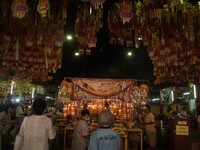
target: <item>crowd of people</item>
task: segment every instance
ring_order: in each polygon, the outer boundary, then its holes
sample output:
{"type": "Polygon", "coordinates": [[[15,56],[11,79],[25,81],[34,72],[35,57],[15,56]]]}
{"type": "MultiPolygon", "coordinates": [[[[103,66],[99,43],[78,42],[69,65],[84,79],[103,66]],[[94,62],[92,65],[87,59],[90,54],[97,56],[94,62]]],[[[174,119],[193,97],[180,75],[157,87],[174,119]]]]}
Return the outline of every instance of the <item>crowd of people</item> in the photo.
{"type": "Polygon", "coordinates": [[[90,114],[89,110],[85,109],[84,108],[81,112],[81,117],[77,122],[74,128],[72,143],[72,150],[87,150],[85,149],[92,150],[120,150],[120,135],[115,131],[112,128],[114,124],[114,117],[110,110],[106,109],[101,112],[98,117],[98,122],[100,126],[100,128],[90,133],[88,128],[88,124],[87,120],[89,119],[90,114]]]}
{"type": "MultiPolygon", "coordinates": [[[[79,120],[76,123],[74,127],[73,137],[72,142],[72,150],[119,150],[122,148],[120,135],[115,131],[111,128],[114,126],[115,119],[111,109],[110,111],[109,104],[105,102],[105,109],[99,114],[98,119],[98,123],[100,127],[94,131],[93,130],[90,134],[88,127],[88,123],[87,119],[89,121],[90,113],[86,106],[81,112],[81,116],[79,120]]],[[[155,121],[155,117],[151,111],[151,107],[148,105],[146,105],[146,114],[144,120],[143,125],[145,128],[145,132],[146,142],[149,149],[155,149],[156,145],[156,132],[155,121]]]]}
{"type": "MultiPolygon", "coordinates": [[[[55,126],[56,122],[56,113],[55,107],[47,107],[47,101],[43,98],[36,98],[33,103],[30,109],[27,109],[24,103],[20,102],[16,104],[9,103],[5,104],[0,102],[0,150],[9,149],[19,150],[19,143],[16,143],[15,139],[18,135],[23,136],[23,144],[20,150],[33,150],[37,149],[42,150],[48,150],[51,146],[56,137],[56,130],[55,126]],[[9,144],[13,143],[14,145],[9,144]]],[[[74,127],[72,142],[72,150],[85,150],[86,148],[90,150],[100,149],[109,150],[120,150],[120,137],[118,133],[111,128],[114,123],[114,117],[108,106],[99,114],[98,121],[100,128],[92,133],[89,130],[88,126],[90,122],[90,114],[86,104],[81,112],[81,117],[77,120],[75,124],[72,120],[72,115],[67,118],[68,122],[74,127]],[[102,144],[98,144],[99,141],[102,144]]]]}
{"type": "MultiPolygon", "coordinates": [[[[36,98],[33,103],[29,110],[24,103],[20,102],[17,104],[8,103],[4,105],[1,99],[0,102],[0,150],[8,149],[9,144],[14,143],[16,135],[22,135],[24,138],[23,146],[20,150],[32,150],[36,149],[43,150],[49,150],[56,137],[56,123],[57,113],[56,115],[57,108],[53,106],[47,108],[47,101],[43,98],[36,98]]],[[[71,138],[71,149],[74,150],[120,150],[122,145],[121,140],[120,134],[112,129],[115,122],[115,119],[111,109],[109,108],[109,104],[105,102],[105,108],[98,116],[97,121],[99,125],[98,129],[91,131],[89,129],[89,124],[91,123],[90,112],[87,107],[87,104],[84,104],[83,110],[81,112],[81,116],[75,122],[70,114],[67,116],[66,120],[69,125],[74,128],[73,132],[73,136],[71,138]]],[[[145,133],[145,141],[149,149],[155,149],[156,145],[156,120],[154,115],[151,111],[151,107],[148,105],[146,105],[146,109],[143,125],[145,133]]],[[[187,116],[185,106],[180,114],[183,116],[187,116]]],[[[19,149],[14,148],[14,150],[19,150],[19,149]]]]}
{"type": "Polygon", "coordinates": [[[28,145],[29,149],[39,149],[44,150],[49,149],[48,146],[49,139],[55,138],[55,132],[56,114],[57,108],[53,106],[49,107],[47,107],[47,103],[45,99],[43,98],[36,98],[33,103],[32,106],[30,106],[21,101],[17,103],[12,103],[9,101],[5,101],[4,99],[0,99],[0,150],[4,150],[8,149],[12,150],[14,146],[16,137],[19,133],[22,134],[22,130],[24,132],[23,133],[26,138],[24,146],[25,147],[21,150],[26,149],[28,145]],[[24,127],[26,123],[26,128],[23,130],[21,128],[23,125],[24,127]],[[30,141],[35,141],[36,139],[40,142],[39,143],[32,142],[30,141]],[[29,143],[35,144],[32,148],[29,143]],[[38,144],[42,141],[43,142],[42,144],[38,144]],[[43,143],[46,142],[45,144],[43,143]]]}

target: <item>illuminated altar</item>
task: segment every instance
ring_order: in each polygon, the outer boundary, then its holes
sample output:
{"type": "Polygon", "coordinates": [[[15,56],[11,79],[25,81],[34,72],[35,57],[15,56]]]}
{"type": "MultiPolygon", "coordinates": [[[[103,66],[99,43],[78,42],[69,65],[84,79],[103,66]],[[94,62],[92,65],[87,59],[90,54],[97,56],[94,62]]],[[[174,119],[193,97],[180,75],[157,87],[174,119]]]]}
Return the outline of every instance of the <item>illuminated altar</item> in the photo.
{"type": "Polygon", "coordinates": [[[142,103],[145,104],[148,100],[148,88],[146,84],[142,84],[139,86],[137,86],[139,82],[135,80],[109,79],[102,79],[80,78],[67,78],[62,81],[61,85],[60,94],[60,98],[68,100],[64,101],[63,115],[64,119],[68,114],[74,116],[75,118],[80,117],[80,113],[86,103],[87,108],[90,112],[92,118],[97,118],[98,114],[105,108],[105,103],[109,103],[109,108],[115,116],[116,120],[132,120],[134,116],[134,111],[137,105],[142,103]]]}
{"type": "Polygon", "coordinates": [[[76,101],[72,102],[64,105],[64,110],[63,108],[64,113],[64,117],[65,117],[70,114],[71,115],[77,117],[81,116],[80,115],[80,111],[83,110],[83,105],[86,104],[88,105],[87,109],[90,111],[92,119],[93,118],[97,118],[98,114],[103,110],[105,109],[105,105],[104,107],[105,102],[108,102],[109,104],[109,108],[112,112],[116,118],[122,120],[120,119],[126,120],[126,119],[130,120],[132,117],[133,119],[134,105],[133,103],[129,103],[123,102],[119,100],[107,100],[101,99],[99,100],[94,100],[76,101]]]}

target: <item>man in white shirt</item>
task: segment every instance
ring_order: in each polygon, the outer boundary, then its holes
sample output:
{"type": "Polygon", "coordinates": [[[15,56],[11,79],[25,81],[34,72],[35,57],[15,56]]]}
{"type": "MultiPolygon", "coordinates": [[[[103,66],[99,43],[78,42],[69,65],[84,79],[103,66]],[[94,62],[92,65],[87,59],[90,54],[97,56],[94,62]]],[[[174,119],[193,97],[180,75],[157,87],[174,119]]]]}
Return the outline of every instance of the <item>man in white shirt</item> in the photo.
{"type": "Polygon", "coordinates": [[[182,117],[188,117],[187,110],[187,109],[184,105],[183,109],[180,114],[181,114],[182,117]]]}

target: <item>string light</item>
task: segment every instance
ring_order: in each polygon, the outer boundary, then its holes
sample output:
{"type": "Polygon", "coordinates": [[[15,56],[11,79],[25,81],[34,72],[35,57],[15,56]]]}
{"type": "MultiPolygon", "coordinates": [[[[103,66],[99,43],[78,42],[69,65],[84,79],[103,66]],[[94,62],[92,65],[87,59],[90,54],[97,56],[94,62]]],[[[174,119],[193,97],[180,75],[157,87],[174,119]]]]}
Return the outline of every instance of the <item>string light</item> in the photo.
{"type": "Polygon", "coordinates": [[[172,98],[172,102],[174,102],[174,91],[172,89],[171,94],[172,98]]]}
{"type": "Polygon", "coordinates": [[[196,89],[196,85],[193,85],[194,96],[195,100],[197,98],[196,89]]]}
{"type": "Polygon", "coordinates": [[[10,93],[12,96],[13,92],[14,86],[14,81],[12,81],[11,84],[11,89],[10,93]]]}
{"type": "Polygon", "coordinates": [[[127,54],[128,56],[132,56],[132,52],[128,52],[127,54]]]}

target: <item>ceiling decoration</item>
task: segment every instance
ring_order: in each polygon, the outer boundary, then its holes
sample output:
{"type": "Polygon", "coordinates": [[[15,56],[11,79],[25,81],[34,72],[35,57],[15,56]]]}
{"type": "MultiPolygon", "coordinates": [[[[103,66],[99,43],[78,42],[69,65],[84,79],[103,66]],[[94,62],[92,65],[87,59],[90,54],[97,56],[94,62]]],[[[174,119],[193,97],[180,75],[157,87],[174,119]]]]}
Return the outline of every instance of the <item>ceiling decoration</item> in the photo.
{"type": "Polygon", "coordinates": [[[13,12],[13,16],[19,18],[19,19],[23,18],[28,11],[28,7],[26,3],[26,0],[20,0],[22,1],[18,0],[14,0],[12,4],[11,8],[13,12]]]}
{"type": "Polygon", "coordinates": [[[148,99],[148,91],[149,89],[147,85],[143,83],[138,88],[137,84],[140,82],[136,80],[124,79],[126,80],[118,79],[109,79],[89,78],[70,78],[66,77],[61,83],[61,91],[60,96],[62,99],[79,100],[101,99],[111,99],[116,100],[116,99],[127,102],[140,103],[146,103],[148,99]]]}
{"type": "MultiPolygon", "coordinates": [[[[196,1],[191,2],[183,0],[174,0],[170,1],[160,0],[151,0],[135,1],[121,0],[118,2],[113,3],[109,10],[108,15],[108,22],[110,43],[114,44],[118,44],[129,47],[135,45],[136,49],[142,41],[145,46],[147,46],[147,50],[150,58],[152,61],[154,68],[153,72],[156,77],[154,84],[159,84],[167,82],[176,83],[188,82],[193,81],[199,76],[200,68],[199,61],[200,54],[199,50],[200,46],[200,20],[198,16],[200,15],[200,4],[196,1]]],[[[86,26],[89,25],[86,20],[86,26]]],[[[81,34],[77,34],[78,38],[81,34]]],[[[94,43],[91,47],[95,47],[94,43]]],[[[94,38],[94,42],[95,44],[96,39],[94,38]]],[[[92,15],[94,18],[94,14],[89,14],[92,15]]],[[[95,31],[97,32],[99,28],[95,31]]],[[[94,31],[93,34],[94,37],[94,31]]]]}
{"type": "MultiPolygon", "coordinates": [[[[147,40],[146,45],[148,46],[147,50],[152,61],[154,68],[154,74],[156,77],[155,84],[158,84],[166,82],[179,83],[192,81],[199,76],[200,68],[198,59],[200,55],[199,51],[200,45],[200,30],[199,7],[198,2],[194,5],[186,1],[169,1],[165,2],[159,1],[153,1],[150,3],[144,3],[145,9],[146,19],[146,23],[141,26],[146,26],[147,40]]],[[[141,32],[144,37],[145,32],[141,32]]]]}
{"type": "Polygon", "coordinates": [[[82,54],[91,54],[91,48],[96,47],[98,39],[96,35],[104,25],[108,25],[109,33],[109,40],[111,44],[119,44],[128,47],[138,47],[142,41],[147,48],[149,56],[152,61],[154,68],[153,72],[156,77],[155,84],[159,84],[167,82],[178,83],[192,81],[199,76],[200,68],[199,52],[200,46],[200,3],[195,0],[191,1],[181,0],[147,0],[139,1],[121,0],[117,1],[93,0],[42,0],[0,0],[0,53],[2,64],[1,73],[5,73],[7,69],[19,77],[41,78],[43,80],[49,80],[48,73],[52,72],[56,73],[57,69],[61,68],[62,48],[64,41],[64,28],[67,18],[67,12],[72,12],[66,9],[72,7],[67,5],[77,5],[77,11],[72,11],[76,16],[74,26],[78,44],[78,51],[82,54]],[[108,11],[108,15],[103,13],[108,11]]]}
{"type": "Polygon", "coordinates": [[[2,62],[1,71],[1,75],[5,74],[10,71],[12,75],[21,78],[38,78],[45,81],[53,79],[47,75],[50,73],[56,73],[57,69],[61,68],[62,49],[64,41],[64,26],[66,22],[67,10],[67,0],[59,0],[55,1],[43,0],[35,0],[31,1],[27,0],[1,0],[0,3],[0,40],[0,56],[2,62]]]}
{"type": "Polygon", "coordinates": [[[103,4],[105,0],[90,0],[90,1],[92,4],[95,10],[96,9],[103,8],[103,4]]]}
{"type": "Polygon", "coordinates": [[[101,27],[102,29],[103,23],[103,12],[102,8],[98,9],[96,9],[96,5],[94,5],[95,9],[93,8],[89,5],[86,4],[88,3],[85,3],[79,7],[77,11],[77,16],[75,24],[75,33],[77,37],[77,42],[79,43],[78,48],[78,50],[80,54],[84,54],[85,51],[89,56],[91,53],[91,49],[92,47],[96,47],[97,38],[96,36],[96,32],[98,32],[101,27]]]}

